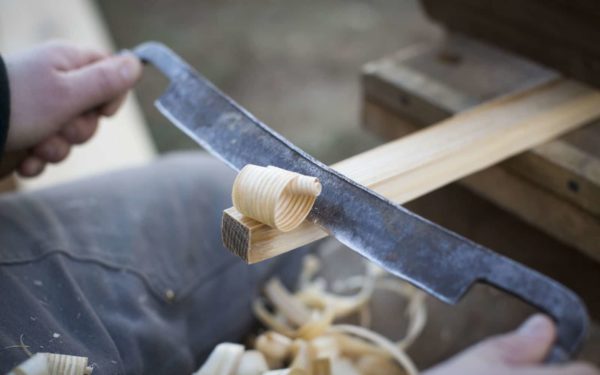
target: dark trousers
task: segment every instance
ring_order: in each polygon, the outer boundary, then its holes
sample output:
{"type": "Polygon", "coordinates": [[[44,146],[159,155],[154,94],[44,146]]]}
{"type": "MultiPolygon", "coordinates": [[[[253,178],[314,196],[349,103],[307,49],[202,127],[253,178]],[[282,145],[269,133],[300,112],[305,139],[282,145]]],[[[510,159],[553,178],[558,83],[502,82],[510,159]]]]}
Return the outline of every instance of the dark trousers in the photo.
{"type": "Polygon", "coordinates": [[[20,340],[33,352],[49,352],[86,356],[94,366],[94,375],[111,374],[191,374],[218,342],[241,340],[255,324],[250,306],[264,281],[276,274],[290,286],[298,271],[301,253],[297,251],[250,267],[223,248],[220,237],[221,211],[231,205],[230,190],[234,174],[217,161],[198,152],[166,157],[146,167],[127,170],[35,192],[10,194],[0,196],[0,373],[5,373],[28,356],[19,346],[20,340]]]}

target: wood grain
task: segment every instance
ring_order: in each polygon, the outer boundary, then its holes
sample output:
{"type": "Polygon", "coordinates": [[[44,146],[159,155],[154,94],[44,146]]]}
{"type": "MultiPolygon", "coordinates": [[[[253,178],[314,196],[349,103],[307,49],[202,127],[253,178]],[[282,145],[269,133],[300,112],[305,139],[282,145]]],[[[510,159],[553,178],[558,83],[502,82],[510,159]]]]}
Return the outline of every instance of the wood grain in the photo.
{"type": "Polygon", "coordinates": [[[265,167],[247,164],[238,174],[234,182],[231,196],[235,208],[244,215],[266,224],[280,231],[286,232],[294,229],[304,221],[311,210],[315,201],[321,190],[321,186],[317,178],[303,175],[272,166],[265,167]]]}
{"type": "MultiPolygon", "coordinates": [[[[348,177],[372,189],[397,203],[403,203],[545,142],[600,117],[600,92],[564,78],[531,89],[487,103],[452,117],[435,125],[337,163],[331,167],[348,177]]],[[[236,211],[230,208],[224,214],[222,232],[224,243],[230,250],[251,264],[278,255],[326,236],[325,232],[317,226],[305,222],[293,232],[281,233],[263,225],[243,219],[236,211]]]]}

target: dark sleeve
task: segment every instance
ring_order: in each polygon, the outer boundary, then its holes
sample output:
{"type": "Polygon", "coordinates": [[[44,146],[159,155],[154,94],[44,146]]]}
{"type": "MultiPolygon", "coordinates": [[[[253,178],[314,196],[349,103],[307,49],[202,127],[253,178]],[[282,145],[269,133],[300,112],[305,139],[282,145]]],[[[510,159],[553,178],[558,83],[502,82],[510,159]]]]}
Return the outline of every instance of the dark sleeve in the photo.
{"type": "Polygon", "coordinates": [[[10,94],[8,78],[6,67],[4,61],[0,55],[0,159],[3,154],[9,127],[10,107],[10,94]]]}

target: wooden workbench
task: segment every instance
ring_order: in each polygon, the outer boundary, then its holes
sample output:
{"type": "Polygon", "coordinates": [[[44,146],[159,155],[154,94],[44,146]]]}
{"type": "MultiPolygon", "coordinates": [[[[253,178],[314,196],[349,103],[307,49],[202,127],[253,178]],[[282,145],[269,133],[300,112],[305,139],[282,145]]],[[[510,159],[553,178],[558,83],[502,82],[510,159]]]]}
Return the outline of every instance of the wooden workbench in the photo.
{"type": "MultiPolygon", "coordinates": [[[[458,35],[454,35],[438,42],[413,46],[390,56],[366,65],[363,72],[363,123],[369,129],[389,139],[406,134],[414,130],[437,122],[479,104],[556,78],[559,73],[511,54],[458,35]]],[[[499,165],[465,178],[460,183],[557,239],[581,251],[593,259],[600,261],[600,123],[593,123],[560,138],[512,158],[499,165]]]]}

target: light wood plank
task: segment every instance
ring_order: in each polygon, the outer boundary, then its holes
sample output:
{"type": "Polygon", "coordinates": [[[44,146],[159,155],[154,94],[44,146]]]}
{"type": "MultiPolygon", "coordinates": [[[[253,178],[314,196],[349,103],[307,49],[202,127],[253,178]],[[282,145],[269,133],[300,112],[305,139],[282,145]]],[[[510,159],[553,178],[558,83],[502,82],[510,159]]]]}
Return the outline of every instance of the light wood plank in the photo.
{"type": "MultiPolygon", "coordinates": [[[[335,164],[333,168],[352,179],[372,189],[397,203],[403,203],[547,141],[600,117],[600,92],[568,80],[561,79],[523,92],[493,101],[452,117],[438,124],[335,164]]],[[[225,245],[248,262],[252,263],[272,257],[326,236],[325,232],[316,226],[306,223],[292,232],[280,233],[266,226],[247,220],[231,209],[225,210],[222,232],[225,245]]]]}

